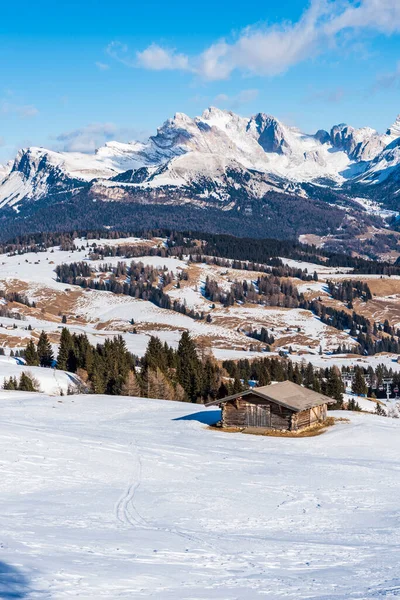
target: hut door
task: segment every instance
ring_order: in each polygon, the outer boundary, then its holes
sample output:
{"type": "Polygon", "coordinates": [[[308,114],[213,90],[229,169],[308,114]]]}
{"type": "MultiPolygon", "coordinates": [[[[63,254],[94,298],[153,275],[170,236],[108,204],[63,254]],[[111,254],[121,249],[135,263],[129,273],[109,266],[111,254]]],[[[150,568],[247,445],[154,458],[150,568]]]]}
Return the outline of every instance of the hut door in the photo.
{"type": "Polygon", "coordinates": [[[270,427],[270,406],[264,406],[249,404],[246,411],[246,421],[245,425],[248,427],[255,427],[266,428],[270,427]]]}
{"type": "Polygon", "coordinates": [[[261,427],[265,428],[270,427],[270,406],[258,406],[258,426],[261,427]]]}

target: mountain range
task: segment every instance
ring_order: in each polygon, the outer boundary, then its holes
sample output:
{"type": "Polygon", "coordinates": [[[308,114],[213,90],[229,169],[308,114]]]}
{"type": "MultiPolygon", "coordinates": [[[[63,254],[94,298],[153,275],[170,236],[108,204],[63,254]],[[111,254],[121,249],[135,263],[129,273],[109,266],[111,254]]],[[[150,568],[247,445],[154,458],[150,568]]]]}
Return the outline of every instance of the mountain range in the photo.
{"type": "Polygon", "coordinates": [[[178,217],[202,208],[201,220],[207,228],[207,213],[214,219],[219,214],[223,223],[230,215],[239,230],[238,220],[242,219],[247,233],[254,230],[256,236],[271,235],[271,220],[276,228],[276,211],[282,216],[282,231],[280,237],[291,237],[306,233],[330,234],[357,221],[359,225],[386,226],[383,217],[395,218],[399,203],[400,181],[400,117],[382,134],[369,127],[357,129],[343,123],[312,134],[304,134],[295,128],[286,126],[274,117],[263,113],[247,118],[213,107],[194,119],[180,112],[168,120],[145,142],[108,142],[92,155],[74,152],[60,152],[37,147],[22,148],[12,162],[0,167],[0,219],[7,234],[27,231],[30,223],[35,230],[51,208],[52,222],[62,228],[68,206],[80,207],[95,203],[97,207],[79,212],[82,229],[93,224],[93,215],[97,213],[100,226],[109,226],[110,208],[104,210],[107,203],[114,203],[113,214],[127,219],[140,206],[141,220],[146,214],[142,206],[154,206],[146,212],[155,215],[154,210],[171,211],[178,217]],[[321,219],[312,226],[296,213],[313,212],[314,208],[326,214],[326,223],[321,219]],[[287,202],[290,206],[290,228],[284,206],[287,202]],[[90,222],[84,221],[87,213],[92,215],[90,222]],[[125,205],[122,212],[114,207],[125,205]]]}

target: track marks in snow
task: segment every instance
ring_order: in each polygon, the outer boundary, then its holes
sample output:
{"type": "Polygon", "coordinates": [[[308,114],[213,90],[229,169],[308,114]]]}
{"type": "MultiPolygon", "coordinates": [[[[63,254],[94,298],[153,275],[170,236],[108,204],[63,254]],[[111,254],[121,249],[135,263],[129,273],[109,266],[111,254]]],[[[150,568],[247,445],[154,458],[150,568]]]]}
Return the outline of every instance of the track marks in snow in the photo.
{"type": "Polygon", "coordinates": [[[138,511],[135,505],[135,495],[141,483],[142,477],[142,464],[140,456],[137,450],[136,442],[132,441],[130,445],[131,452],[134,464],[133,472],[129,483],[123,495],[121,496],[116,505],[115,510],[116,517],[120,523],[134,527],[149,527],[147,522],[138,511]]]}

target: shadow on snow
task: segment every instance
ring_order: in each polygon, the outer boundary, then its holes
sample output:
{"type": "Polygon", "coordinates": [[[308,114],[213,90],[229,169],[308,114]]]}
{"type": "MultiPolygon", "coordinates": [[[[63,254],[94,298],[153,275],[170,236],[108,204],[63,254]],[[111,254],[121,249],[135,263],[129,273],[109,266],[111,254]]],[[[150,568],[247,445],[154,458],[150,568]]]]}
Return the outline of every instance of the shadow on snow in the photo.
{"type": "Polygon", "coordinates": [[[22,599],[26,598],[31,590],[27,579],[20,570],[3,562],[0,561],[0,598],[3,600],[22,599]]]}
{"type": "Polygon", "coordinates": [[[193,421],[197,421],[201,423],[209,425],[213,425],[218,422],[221,418],[221,410],[217,409],[219,410],[214,410],[202,411],[173,419],[175,421],[186,420],[193,421]]]}

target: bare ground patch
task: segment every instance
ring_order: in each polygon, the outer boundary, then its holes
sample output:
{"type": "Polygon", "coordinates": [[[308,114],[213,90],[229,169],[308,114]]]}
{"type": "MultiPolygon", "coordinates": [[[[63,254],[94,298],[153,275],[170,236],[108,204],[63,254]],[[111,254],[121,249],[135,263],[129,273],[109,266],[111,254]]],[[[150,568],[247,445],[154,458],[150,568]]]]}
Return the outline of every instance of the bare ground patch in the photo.
{"type": "Polygon", "coordinates": [[[208,426],[207,429],[229,433],[242,433],[248,435],[254,435],[267,437],[296,438],[294,439],[313,437],[321,435],[327,431],[327,429],[339,422],[345,423],[349,423],[350,419],[342,418],[328,417],[324,423],[318,423],[309,427],[297,431],[285,431],[256,428],[235,428],[233,427],[225,428],[215,425],[208,426]]]}

